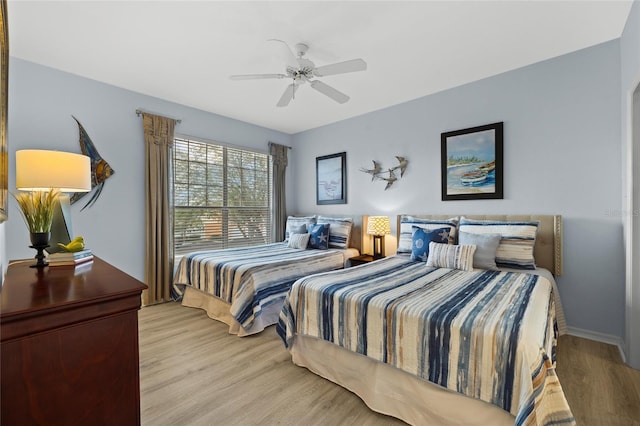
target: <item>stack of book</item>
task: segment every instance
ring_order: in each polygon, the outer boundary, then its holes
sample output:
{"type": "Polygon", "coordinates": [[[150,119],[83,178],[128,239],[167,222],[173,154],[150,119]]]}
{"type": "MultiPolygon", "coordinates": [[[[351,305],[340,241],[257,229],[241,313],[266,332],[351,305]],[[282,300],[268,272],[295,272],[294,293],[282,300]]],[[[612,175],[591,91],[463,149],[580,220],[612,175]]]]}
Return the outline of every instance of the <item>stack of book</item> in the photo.
{"type": "Polygon", "coordinates": [[[90,249],[86,249],[76,252],[67,252],[53,253],[48,256],[47,259],[49,266],[74,266],[93,261],[93,255],[90,249]]]}

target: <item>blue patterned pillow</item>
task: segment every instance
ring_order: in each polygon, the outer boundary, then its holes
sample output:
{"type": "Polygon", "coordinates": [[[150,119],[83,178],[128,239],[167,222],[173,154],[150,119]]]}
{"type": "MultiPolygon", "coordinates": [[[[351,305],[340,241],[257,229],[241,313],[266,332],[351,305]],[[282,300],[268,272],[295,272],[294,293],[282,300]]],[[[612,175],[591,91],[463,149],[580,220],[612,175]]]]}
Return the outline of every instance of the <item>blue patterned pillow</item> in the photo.
{"type": "Polygon", "coordinates": [[[309,241],[309,248],[313,248],[317,249],[326,250],[329,248],[329,224],[315,224],[310,226],[309,231],[310,238],[309,241]]]}
{"type": "Polygon", "coordinates": [[[411,258],[411,260],[426,262],[429,256],[429,242],[444,243],[448,243],[450,232],[450,228],[441,228],[430,230],[426,230],[417,226],[413,226],[411,258]]]}
{"type": "Polygon", "coordinates": [[[425,219],[408,215],[402,215],[400,218],[400,235],[398,245],[397,254],[411,254],[412,250],[412,245],[413,225],[427,230],[431,230],[446,227],[450,229],[450,235],[452,242],[455,241],[456,233],[456,229],[458,221],[457,217],[439,220],[433,219],[425,219]]]}
{"type": "Polygon", "coordinates": [[[345,249],[349,247],[351,230],[353,225],[353,221],[351,217],[339,218],[334,218],[321,216],[317,216],[317,224],[329,224],[331,230],[329,238],[329,247],[334,248],[345,249]]]}
{"type": "Polygon", "coordinates": [[[477,234],[500,234],[501,238],[496,251],[495,260],[498,267],[506,267],[531,270],[535,270],[534,248],[539,221],[506,221],[484,220],[474,220],[462,217],[460,223],[460,231],[477,234]]]}
{"type": "Polygon", "coordinates": [[[300,227],[304,224],[307,229],[311,225],[316,223],[316,216],[315,216],[298,217],[292,216],[288,216],[286,223],[285,234],[285,241],[289,240],[289,234],[294,233],[303,233],[307,231],[301,232],[294,232],[300,230],[300,227]]]}

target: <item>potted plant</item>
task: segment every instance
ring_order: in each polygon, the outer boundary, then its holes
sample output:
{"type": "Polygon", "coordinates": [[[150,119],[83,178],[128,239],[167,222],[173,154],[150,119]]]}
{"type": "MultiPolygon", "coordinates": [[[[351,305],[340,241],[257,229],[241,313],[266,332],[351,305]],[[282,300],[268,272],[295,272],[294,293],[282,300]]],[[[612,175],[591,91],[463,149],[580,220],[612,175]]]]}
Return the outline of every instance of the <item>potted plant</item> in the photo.
{"type": "Polygon", "coordinates": [[[45,248],[48,244],[53,216],[54,206],[59,194],[59,190],[52,190],[48,191],[33,191],[20,193],[14,196],[20,208],[22,215],[30,233],[31,242],[34,247],[45,245],[45,248]]]}

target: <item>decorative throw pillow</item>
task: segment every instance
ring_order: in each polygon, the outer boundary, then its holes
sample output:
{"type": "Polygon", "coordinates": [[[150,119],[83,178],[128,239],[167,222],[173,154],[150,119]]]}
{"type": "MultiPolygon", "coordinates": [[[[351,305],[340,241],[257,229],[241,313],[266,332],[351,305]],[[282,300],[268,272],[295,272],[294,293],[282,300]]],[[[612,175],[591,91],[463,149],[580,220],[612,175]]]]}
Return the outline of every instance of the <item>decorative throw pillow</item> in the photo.
{"type": "Polygon", "coordinates": [[[483,220],[473,220],[462,217],[460,223],[460,231],[478,234],[489,234],[496,233],[501,235],[501,239],[496,252],[496,263],[498,267],[506,267],[531,270],[535,269],[534,249],[537,229],[539,225],[539,221],[505,221],[483,220]]]}
{"type": "Polygon", "coordinates": [[[429,253],[427,261],[427,267],[437,267],[463,270],[465,271],[469,271],[473,270],[473,256],[477,246],[471,245],[453,245],[431,242],[429,245],[429,253]]]}
{"type": "Polygon", "coordinates": [[[476,234],[460,231],[458,235],[459,245],[476,245],[476,250],[473,259],[473,266],[476,268],[491,270],[498,270],[495,259],[497,249],[501,239],[501,234],[476,234]]]}
{"type": "Polygon", "coordinates": [[[441,228],[430,230],[426,230],[415,225],[413,228],[412,241],[411,260],[426,262],[429,255],[429,248],[430,242],[448,243],[450,228],[441,228]]]}
{"type": "Polygon", "coordinates": [[[317,224],[329,224],[331,230],[329,238],[329,247],[334,248],[345,249],[349,247],[351,230],[353,225],[353,221],[351,217],[338,218],[334,218],[321,216],[317,216],[317,224]]]}
{"type": "Polygon", "coordinates": [[[310,234],[306,233],[295,233],[290,235],[288,242],[288,247],[298,249],[306,249],[310,238],[310,234]]]}
{"type": "Polygon", "coordinates": [[[308,233],[307,227],[304,223],[298,226],[294,225],[293,225],[290,230],[290,235],[293,234],[303,234],[308,233]]]}
{"type": "Polygon", "coordinates": [[[456,235],[456,229],[458,221],[457,217],[442,220],[424,219],[408,215],[401,215],[400,220],[399,240],[398,245],[397,254],[411,254],[412,250],[412,245],[413,225],[427,230],[431,230],[445,227],[449,228],[449,234],[450,238],[454,243],[456,235]]]}
{"type": "Polygon", "coordinates": [[[313,224],[309,229],[309,233],[310,237],[309,242],[309,247],[317,249],[326,250],[328,249],[329,239],[329,232],[330,224],[313,224]]]}
{"type": "Polygon", "coordinates": [[[297,217],[295,216],[288,216],[286,223],[285,234],[285,241],[288,241],[289,235],[294,227],[299,227],[303,225],[307,228],[311,225],[316,223],[316,216],[314,215],[312,216],[297,217]]]}

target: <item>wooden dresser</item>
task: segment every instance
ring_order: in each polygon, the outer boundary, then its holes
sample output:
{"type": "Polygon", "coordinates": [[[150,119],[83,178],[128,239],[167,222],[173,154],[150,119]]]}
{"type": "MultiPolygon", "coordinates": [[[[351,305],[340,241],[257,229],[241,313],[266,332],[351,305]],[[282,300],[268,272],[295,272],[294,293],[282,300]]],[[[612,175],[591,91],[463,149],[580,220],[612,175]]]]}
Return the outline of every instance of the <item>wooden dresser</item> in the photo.
{"type": "Polygon", "coordinates": [[[13,262],[9,265],[1,294],[0,328],[1,404],[0,422],[3,426],[20,425],[140,425],[138,325],[137,312],[141,304],[141,293],[147,286],[97,257],[90,263],[75,268],[64,266],[37,268],[29,268],[34,260],[13,262]]]}

